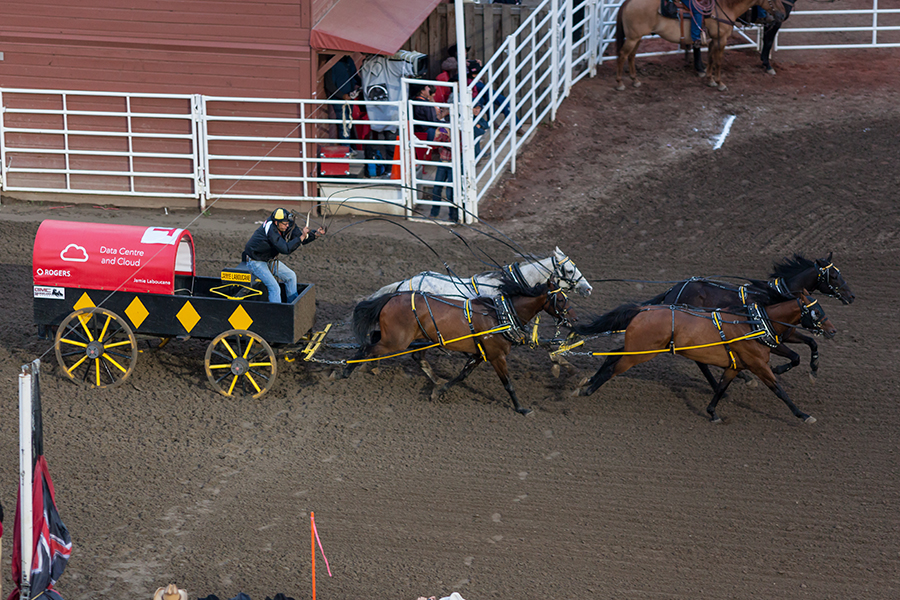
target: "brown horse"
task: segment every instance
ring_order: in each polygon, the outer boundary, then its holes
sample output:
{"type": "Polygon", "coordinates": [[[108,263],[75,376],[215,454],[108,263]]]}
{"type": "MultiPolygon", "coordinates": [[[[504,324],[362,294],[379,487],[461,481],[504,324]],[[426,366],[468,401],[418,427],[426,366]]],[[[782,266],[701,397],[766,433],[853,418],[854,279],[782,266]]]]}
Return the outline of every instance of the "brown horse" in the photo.
{"type": "MultiPolygon", "coordinates": [[[[626,0],[618,10],[616,30],[617,70],[616,76],[617,90],[625,90],[622,78],[624,63],[628,60],[629,74],[635,87],[640,86],[635,67],[635,55],[642,39],[646,35],[655,34],[672,43],[681,44],[686,40],[690,43],[690,18],[686,17],[682,20],[660,16],[660,0],[626,0]]],[[[753,6],[763,6],[774,18],[776,23],[780,23],[787,14],[782,0],[714,0],[711,14],[705,17],[703,25],[709,34],[709,66],[706,74],[708,85],[723,91],[728,88],[721,81],[721,64],[726,43],[733,30],[737,18],[753,6]]]]}
{"type": "Polygon", "coordinates": [[[402,354],[414,341],[423,339],[437,346],[471,355],[460,374],[434,392],[435,398],[453,385],[462,381],[483,361],[491,363],[512,400],[516,411],[526,415],[532,411],[521,406],[509,378],[506,359],[514,342],[524,339],[524,327],[542,309],[557,318],[559,323],[569,325],[568,299],[552,278],[548,283],[529,288],[507,277],[500,286],[500,296],[494,298],[480,297],[469,300],[451,299],[420,292],[405,292],[385,295],[361,302],[354,308],[353,329],[362,349],[345,367],[343,376],[347,377],[358,364],[368,359],[402,354]],[[380,333],[371,334],[377,323],[380,327],[380,333]]]}
{"type": "MultiPolygon", "coordinates": [[[[799,323],[801,327],[831,338],[837,332],[816,301],[808,298],[805,291],[799,298],[764,307],[756,305],[758,313],[734,317],[738,312],[713,311],[709,312],[672,306],[646,306],[626,304],[596,319],[589,325],[572,327],[580,335],[625,329],[625,345],[607,358],[596,374],[589,380],[585,379],[578,393],[583,396],[591,394],[608,380],[638,364],[648,361],[657,355],[655,351],[670,348],[672,352],[698,362],[725,368],[724,374],[706,411],[713,422],[720,422],[715,407],[738,371],[746,369],[751,371],[787,405],[795,416],[813,424],[815,419],[797,408],[777,381],[768,364],[772,347],[799,323]],[[754,332],[763,332],[748,338],[754,332]]],[[[740,311],[743,307],[731,310],[740,311]]]]}

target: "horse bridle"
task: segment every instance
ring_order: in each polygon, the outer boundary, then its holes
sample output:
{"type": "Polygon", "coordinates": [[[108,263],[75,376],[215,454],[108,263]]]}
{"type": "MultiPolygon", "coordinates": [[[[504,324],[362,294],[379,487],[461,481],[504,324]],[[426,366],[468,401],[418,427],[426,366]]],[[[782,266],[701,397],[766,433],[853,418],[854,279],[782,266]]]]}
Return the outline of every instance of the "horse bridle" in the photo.
{"type": "Polygon", "coordinates": [[[567,276],[563,268],[566,263],[573,263],[573,271],[575,270],[573,261],[566,255],[563,261],[559,261],[554,254],[552,257],[553,273],[559,281],[563,281],[570,285],[570,289],[575,289],[577,285],[584,277],[582,273],[576,280],[567,276]]]}
{"type": "Polygon", "coordinates": [[[805,329],[819,333],[824,333],[821,324],[827,318],[823,311],[821,311],[821,319],[816,319],[813,308],[818,302],[818,300],[814,300],[808,304],[805,304],[801,298],[796,299],[800,307],[801,315],[800,324],[805,329]]]}
{"type": "Polygon", "coordinates": [[[839,274],[840,272],[838,268],[833,265],[833,262],[825,266],[818,267],[818,282],[821,283],[824,281],[824,285],[829,291],[824,293],[831,298],[841,299],[840,292],[843,286],[839,287],[834,285],[831,281],[830,270],[833,269],[839,274]]]}
{"type": "Polygon", "coordinates": [[[568,297],[562,289],[563,288],[559,287],[554,290],[548,290],[546,304],[552,307],[553,311],[556,315],[557,325],[571,326],[571,323],[568,319],[568,297]],[[560,305],[559,296],[562,295],[565,302],[564,306],[561,310],[559,304],[560,305]]]}

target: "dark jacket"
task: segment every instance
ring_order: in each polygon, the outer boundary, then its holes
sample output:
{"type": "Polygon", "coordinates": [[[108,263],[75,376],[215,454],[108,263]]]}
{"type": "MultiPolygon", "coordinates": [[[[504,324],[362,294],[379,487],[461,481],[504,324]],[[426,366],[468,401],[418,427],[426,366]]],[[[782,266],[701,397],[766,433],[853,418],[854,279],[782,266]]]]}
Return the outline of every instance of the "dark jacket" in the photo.
{"type": "Polygon", "coordinates": [[[286,231],[283,237],[273,220],[274,210],[272,215],[258,228],[254,232],[248,241],[242,255],[242,260],[268,261],[275,258],[280,254],[289,255],[302,244],[311,243],[316,237],[315,231],[310,231],[306,240],[301,242],[302,228],[294,226],[286,231]]]}

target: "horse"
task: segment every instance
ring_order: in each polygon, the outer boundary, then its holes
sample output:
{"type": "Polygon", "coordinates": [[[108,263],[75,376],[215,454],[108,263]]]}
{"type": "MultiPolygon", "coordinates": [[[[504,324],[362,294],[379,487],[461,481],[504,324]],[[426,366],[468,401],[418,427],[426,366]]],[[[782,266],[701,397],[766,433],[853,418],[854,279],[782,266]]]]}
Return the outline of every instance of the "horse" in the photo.
{"type": "Polygon", "coordinates": [[[347,363],[342,376],[347,377],[360,362],[402,354],[416,340],[424,339],[432,345],[468,354],[469,358],[459,375],[434,391],[431,398],[436,399],[447,389],[464,380],[481,362],[490,362],[510,397],[517,412],[528,416],[532,411],[521,406],[509,377],[506,359],[514,343],[525,340],[524,326],[543,309],[562,324],[570,325],[570,314],[567,296],[552,277],[545,283],[530,288],[511,278],[505,278],[499,286],[500,296],[469,299],[447,298],[420,291],[387,294],[358,303],[353,312],[353,329],[360,346],[359,352],[347,363]],[[380,328],[380,335],[372,333],[377,323],[380,328]]]}
{"type": "Polygon", "coordinates": [[[717,404],[739,371],[750,370],[786,404],[794,415],[808,423],[815,423],[815,418],[799,410],[778,382],[769,366],[771,338],[784,335],[798,324],[830,339],[837,332],[817,302],[809,298],[805,291],[797,298],[741,313],[742,307],[719,311],[703,312],[675,306],[643,306],[632,303],[623,305],[583,326],[573,326],[573,330],[581,334],[625,329],[625,346],[610,354],[593,378],[582,380],[578,395],[589,396],[607,381],[636,365],[650,360],[660,351],[681,355],[697,362],[724,367],[725,371],[706,410],[713,423],[722,422],[716,411],[717,404]],[[727,320],[722,314],[741,315],[740,320],[727,320]]]}
{"type": "MultiPolygon", "coordinates": [[[[617,67],[616,78],[617,90],[621,91],[625,89],[622,79],[624,64],[628,62],[630,76],[635,87],[640,86],[634,62],[638,47],[643,37],[654,33],[668,41],[678,44],[689,38],[690,19],[667,18],[659,14],[660,0],[625,0],[617,12],[616,33],[617,67]]],[[[782,0],[715,0],[711,14],[704,19],[704,25],[710,35],[709,50],[709,65],[706,75],[708,85],[723,92],[728,87],[721,81],[721,66],[725,46],[738,18],[753,6],[764,6],[772,15],[776,22],[783,20],[786,13],[782,0]]]]}
{"type": "MultiPolygon", "coordinates": [[[[668,290],[643,303],[642,306],[657,305],[686,305],[692,307],[719,308],[754,303],[766,306],[792,298],[803,290],[811,290],[838,299],[846,306],[855,301],[855,295],[832,260],[833,253],[822,259],[810,260],[795,252],[794,256],[774,264],[769,281],[748,279],[748,284],[737,286],[703,278],[694,278],[677,283],[668,290]]],[[[810,365],[811,371],[810,378],[814,383],[818,368],[818,345],[815,339],[794,329],[790,331],[773,350],[774,354],[787,358],[791,361],[776,367],[774,373],[780,375],[800,364],[800,356],[784,344],[788,343],[805,343],[811,351],[810,365]]],[[[710,385],[715,389],[717,382],[706,365],[697,363],[710,385]]]]}
{"type": "Polygon", "coordinates": [[[480,296],[496,295],[505,273],[518,279],[523,286],[532,287],[546,281],[549,276],[553,276],[564,290],[574,290],[583,296],[590,296],[592,287],[568,256],[557,247],[551,256],[523,264],[514,263],[505,267],[501,270],[490,271],[474,275],[466,279],[428,271],[419,273],[407,279],[386,285],[364,299],[372,300],[386,294],[415,291],[450,298],[471,299],[480,296]]]}
{"type": "Polygon", "coordinates": [[[769,62],[772,48],[777,34],[783,22],[789,18],[790,13],[794,6],[796,0],[782,0],[785,10],[785,15],[783,21],[774,21],[768,22],[764,25],[763,36],[763,42],[760,54],[763,67],[769,75],[775,75],[776,72],[769,62]]]}

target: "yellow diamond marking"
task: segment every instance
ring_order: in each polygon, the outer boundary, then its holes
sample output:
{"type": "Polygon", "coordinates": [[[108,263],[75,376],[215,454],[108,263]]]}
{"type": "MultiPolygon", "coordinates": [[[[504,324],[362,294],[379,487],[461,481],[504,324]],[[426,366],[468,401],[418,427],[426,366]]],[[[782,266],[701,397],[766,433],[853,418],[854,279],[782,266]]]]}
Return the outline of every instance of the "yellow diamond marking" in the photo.
{"type": "Polygon", "coordinates": [[[177,314],[176,317],[189,334],[190,332],[201,318],[188,300],[177,314]]]}
{"type": "Polygon", "coordinates": [[[240,304],[237,309],[231,315],[228,320],[234,329],[239,329],[248,330],[253,321],[252,319],[240,304]]]}
{"type": "Polygon", "coordinates": [[[75,304],[73,308],[77,310],[88,307],[94,307],[95,305],[91,299],[85,291],[75,304]]]}
{"type": "Polygon", "coordinates": [[[138,297],[135,297],[126,309],[125,312],[134,325],[135,329],[139,328],[141,324],[149,314],[149,313],[138,297]]]}

